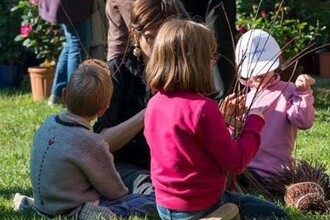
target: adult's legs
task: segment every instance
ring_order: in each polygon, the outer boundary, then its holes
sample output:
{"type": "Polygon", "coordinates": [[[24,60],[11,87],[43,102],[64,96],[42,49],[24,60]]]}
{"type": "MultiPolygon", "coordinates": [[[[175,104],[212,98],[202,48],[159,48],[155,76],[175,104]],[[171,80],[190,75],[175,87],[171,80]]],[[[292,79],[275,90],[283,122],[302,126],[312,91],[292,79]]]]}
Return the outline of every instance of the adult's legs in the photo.
{"type": "Polygon", "coordinates": [[[56,68],[55,75],[52,87],[52,96],[49,103],[50,105],[54,104],[58,104],[61,102],[62,90],[67,84],[69,79],[71,75],[78,67],[81,62],[86,59],[88,50],[90,43],[91,34],[90,32],[91,26],[91,22],[89,18],[80,22],[74,23],[73,26],[70,24],[62,24],[66,40],[65,44],[62,50],[57,63],[56,68]]]}
{"type": "Polygon", "coordinates": [[[236,17],[236,0],[209,0],[208,10],[207,8],[205,22],[212,26],[216,33],[218,46],[218,51],[221,55],[216,66],[215,70],[219,72],[219,82],[222,78],[223,95],[227,95],[231,92],[233,84],[235,77],[235,45],[234,38],[236,34],[236,29],[235,25],[236,17]]]}
{"type": "Polygon", "coordinates": [[[56,65],[56,69],[51,92],[52,96],[55,96],[50,98],[58,99],[56,100],[50,100],[50,101],[55,103],[48,103],[51,104],[58,104],[60,100],[59,98],[62,96],[62,89],[64,86],[67,79],[67,73],[68,57],[68,53],[70,49],[70,45],[69,34],[67,31],[66,26],[62,24],[61,26],[64,31],[64,33],[66,40],[65,44],[61,52],[58,60],[56,65]]]}
{"type": "Polygon", "coordinates": [[[128,164],[118,164],[117,163],[116,168],[121,177],[121,178],[126,186],[129,190],[129,194],[146,194],[144,195],[153,194],[154,192],[154,187],[152,184],[150,176],[150,172],[147,170],[142,169],[134,165],[128,164]]]}
{"type": "Polygon", "coordinates": [[[65,85],[67,84],[73,72],[78,68],[79,64],[87,58],[90,45],[91,35],[90,31],[91,31],[91,19],[87,19],[82,21],[74,23],[73,26],[69,24],[65,24],[70,44],[68,53],[67,76],[66,84],[65,85]]]}
{"type": "Polygon", "coordinates": [[[218,100],[225,95],[231,92],[231,88],[235,77],[235,53],[234,55],[235,47],[234,49],[235,42],[233,42],[232,36],[235,36],[236,32],[235,24],[236,18],[236,0],[209,0],[205,1],[195,0],[182,0],[183,3],[188,12],[194,20],[199,21],[204,21],[213,28],[217,36],[218,51],[221,55],[216,66],[213,69],[213,77],[216,89],[220,92],[213,97],[218,100]],[[222,8],[221,3],[223,6],[222,8]]]}
{"type": "Polygon", "coordinates": [[[254,196],[244,194],[235,192],[225,191],[221,199],[222,201],[226,203],[227,202],[236,204],[239,208],[241,218],[246,220],[251,219],[266,219],[270,220],[275,219],[273,220],[284,219],[288,219],[288,215],[287,214],[283,209],[276,205],[272,203],[265,200],[260,199],[254,196]]]}

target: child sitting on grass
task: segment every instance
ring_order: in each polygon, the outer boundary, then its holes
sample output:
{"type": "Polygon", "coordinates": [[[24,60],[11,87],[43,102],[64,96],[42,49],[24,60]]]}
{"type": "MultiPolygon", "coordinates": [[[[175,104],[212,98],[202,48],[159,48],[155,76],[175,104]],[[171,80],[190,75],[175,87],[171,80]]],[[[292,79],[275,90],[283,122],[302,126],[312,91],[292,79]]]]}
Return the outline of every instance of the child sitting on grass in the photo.
{"type": "Polygon", "coordinates": [[[315,113],[313,105],[314,98],[313,98],[311,86],[315,83],[315,79],[306,74],[299,75],[295,83],[282,81],[276,70],[279,66],[279,57],[281,53],[281,49],[275,39],[268,33],[259,29],[252,29],[244,34],[239,40],[236,47],[236,58],[239,69],[240,76],[245,79],[245,84],[249,86],[250,90],[247,95],[246,100],[246,107],[252,109],[261,109],[264,114],[265,122],[265,126],[261,133],[261,141],[260,148],[255,156],[248,166],[248,170],[259,183],[264,184],[264,178],[270,177],[276,173],[281,171],[283,167],[289,167],[292,163],[292,154],[297,136],[298,129],[309,129],[313,124],[315,113]]]}
{"type": "Polygon", "coordinates": [[[226,185],[227,173],[238,173],[242,172],[258,150],[260,142],[260,132],[264,125],[263,114],[256,110],[250,112],[240,137],[236,140],[233,140],[227,128],[223,117],[219,111],[217,103],[205,96],[214,92],[211,70],[217,46],[215,37],[211,30],[205,26],[192,21],[184,20],[170,20],[165,23],[158,32],[146,71],[146,83],[152,90],[157,92],[148,103],[145,115],[145,128],[144,132],[151,151],[151,176],[155,189],[158,212],[162,219],[199,219],[209,215],[225,203],[234,203],[239,207],[241,219],[278,219],[287,217],[286,212],[276,205],[258,198],[240,193],[225,191],[226,185]]]}
{"type": "Polygon", "coordinates": [[[37,211],[48,218],[53,218],[60,215],[65,216],[75,216],[79,219],[94,218],[101,216],[106,219],[117,217],[127,218],[132,215],[142,216],[157,213],[153,194],[148,195],[136,194],[128,195],[128,190],[122,181],[114,166],[113,158],[108,145],[99,134],[93,133],[90,124],[97,116],[101,116],[109,106],[109,101],[112,95],[112,86],[109,72],[106,65],[97,60],[87,60],[73,73],[63,95],[67,108],[67,112],[61,114],[48,117],[35,134],[31,156],[30,167],[34,201],[34,206],[37,211]]]}

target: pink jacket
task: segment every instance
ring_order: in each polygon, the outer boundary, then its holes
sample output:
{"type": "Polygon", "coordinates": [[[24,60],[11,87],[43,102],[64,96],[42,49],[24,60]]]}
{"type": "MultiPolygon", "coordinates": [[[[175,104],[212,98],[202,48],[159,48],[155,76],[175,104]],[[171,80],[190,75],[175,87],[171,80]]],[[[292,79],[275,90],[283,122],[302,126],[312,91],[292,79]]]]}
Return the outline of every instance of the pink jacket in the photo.
{"type": "Polygon", "coordinates": [[[297,91],[295,85],[291,82],[281,81],[279,75],[276,75],[274,81],[268,84],[266,88],[258,91],[253,87],[249,93],[248,92],[246,106],[250,106],[253,98],[257,92],[257,98],[254,100],[251,108],[265,107],[267,109],[264,113],[265,122],[265,126],[261,134],[261,145],[259,150],[256,155],[248,166],[262,176],[268,176],[278,171],[282,166],[286,166],[290,164],[292,159],[291,156],[297,136],[298,129],[309,129],[313,124],[315,113],[313,105],[314,100],[311,89],[301,92],[297,91]]]}
{"type": "Polygon", "coordinates": [[[149,101],[145,115],[145,126],[144,133],[150,147],[151,155],[151,175],[155,190],[157,203],[167,208],[182,211],[194,211],[207,208],[215,204],[219,199],[225,189],[227,171],[236,174],[242,172],[250,161],[257,151],[260,143],[260,131],[264,124],[263,119],[256,115],[252,115],[248,117],[241,136],[238,140],[233,140],[226,126],[223,118],[219,110],[216,102],[199,94],[182,91],[174,91],[170,92],[159,92],[149,101]]]}

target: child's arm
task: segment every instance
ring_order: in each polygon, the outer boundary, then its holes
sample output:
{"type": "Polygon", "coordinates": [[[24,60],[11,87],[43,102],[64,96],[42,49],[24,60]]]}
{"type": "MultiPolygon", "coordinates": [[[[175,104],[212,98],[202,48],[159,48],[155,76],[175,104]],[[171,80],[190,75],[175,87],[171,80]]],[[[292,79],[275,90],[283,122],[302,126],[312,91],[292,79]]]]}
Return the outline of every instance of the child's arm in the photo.
{"type": "Polygon", "coordinates": [[[92,185],[94,189],[98,191],[101,195],[110,200],[115,200],[123,197],[128,194],[128,189],[124,184],[119,174],[115,168],[113,156],[108,149],[108,145],[103,141],[101,140],[96,143],[92,143],[92,146],[90,146],[90,152],[85,152],[85,156],[83,160],[77,163],[80,168],[87,178],[92,185]]]}
{"type": "Polygon", "coordinates": [[[301,74],[303,75],[299,75],[295,83],[296,89],[292,98],[290,101],[292,104],[287,111],[288,118],[297,128],[302,129],[306,129],[310,128],[313,124],[315,116],[315,110],[313,106],[314,98],[312,94],[312,90],[310,87],[315,83],[315,79],[310,76],[306,74],[301,74]]]}
{"type": "Polygon", "coordinates": [[[206,103],[201,110],[200,116],[198,122],[196,134],[199,142],[205,147],[205,151],[209,154],[212,159],[218,163],[219,168],[228,170],[231,173],[239,173],[243,171],[256,153],[260,145],[260,132],[264,125],[264,121],[260,112],[252,111],[250,113],[246,120],[244,128],[238,140],[233,140],[225,124],[224,119],[216,108],[216,106],[212,106],[212,103],[206,103]]]}

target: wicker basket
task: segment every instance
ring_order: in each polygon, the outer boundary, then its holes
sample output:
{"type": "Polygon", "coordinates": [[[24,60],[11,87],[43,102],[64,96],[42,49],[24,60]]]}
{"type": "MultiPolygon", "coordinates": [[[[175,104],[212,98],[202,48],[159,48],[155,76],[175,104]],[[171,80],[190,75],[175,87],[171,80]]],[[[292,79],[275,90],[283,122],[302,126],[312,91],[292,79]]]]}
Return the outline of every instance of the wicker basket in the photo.
{"type": "Polygon", "coordinates": [[[297,208],[301,210],[307,210],[311,207],[317,206],[323,204],[324,202],[324,192],[322,187],[318,184],[314,182],[299,182],[301,183],[296,183],[289,186],[286,191],[284,198],[285,201],[287,205],[296,207],[297,208]]]}

